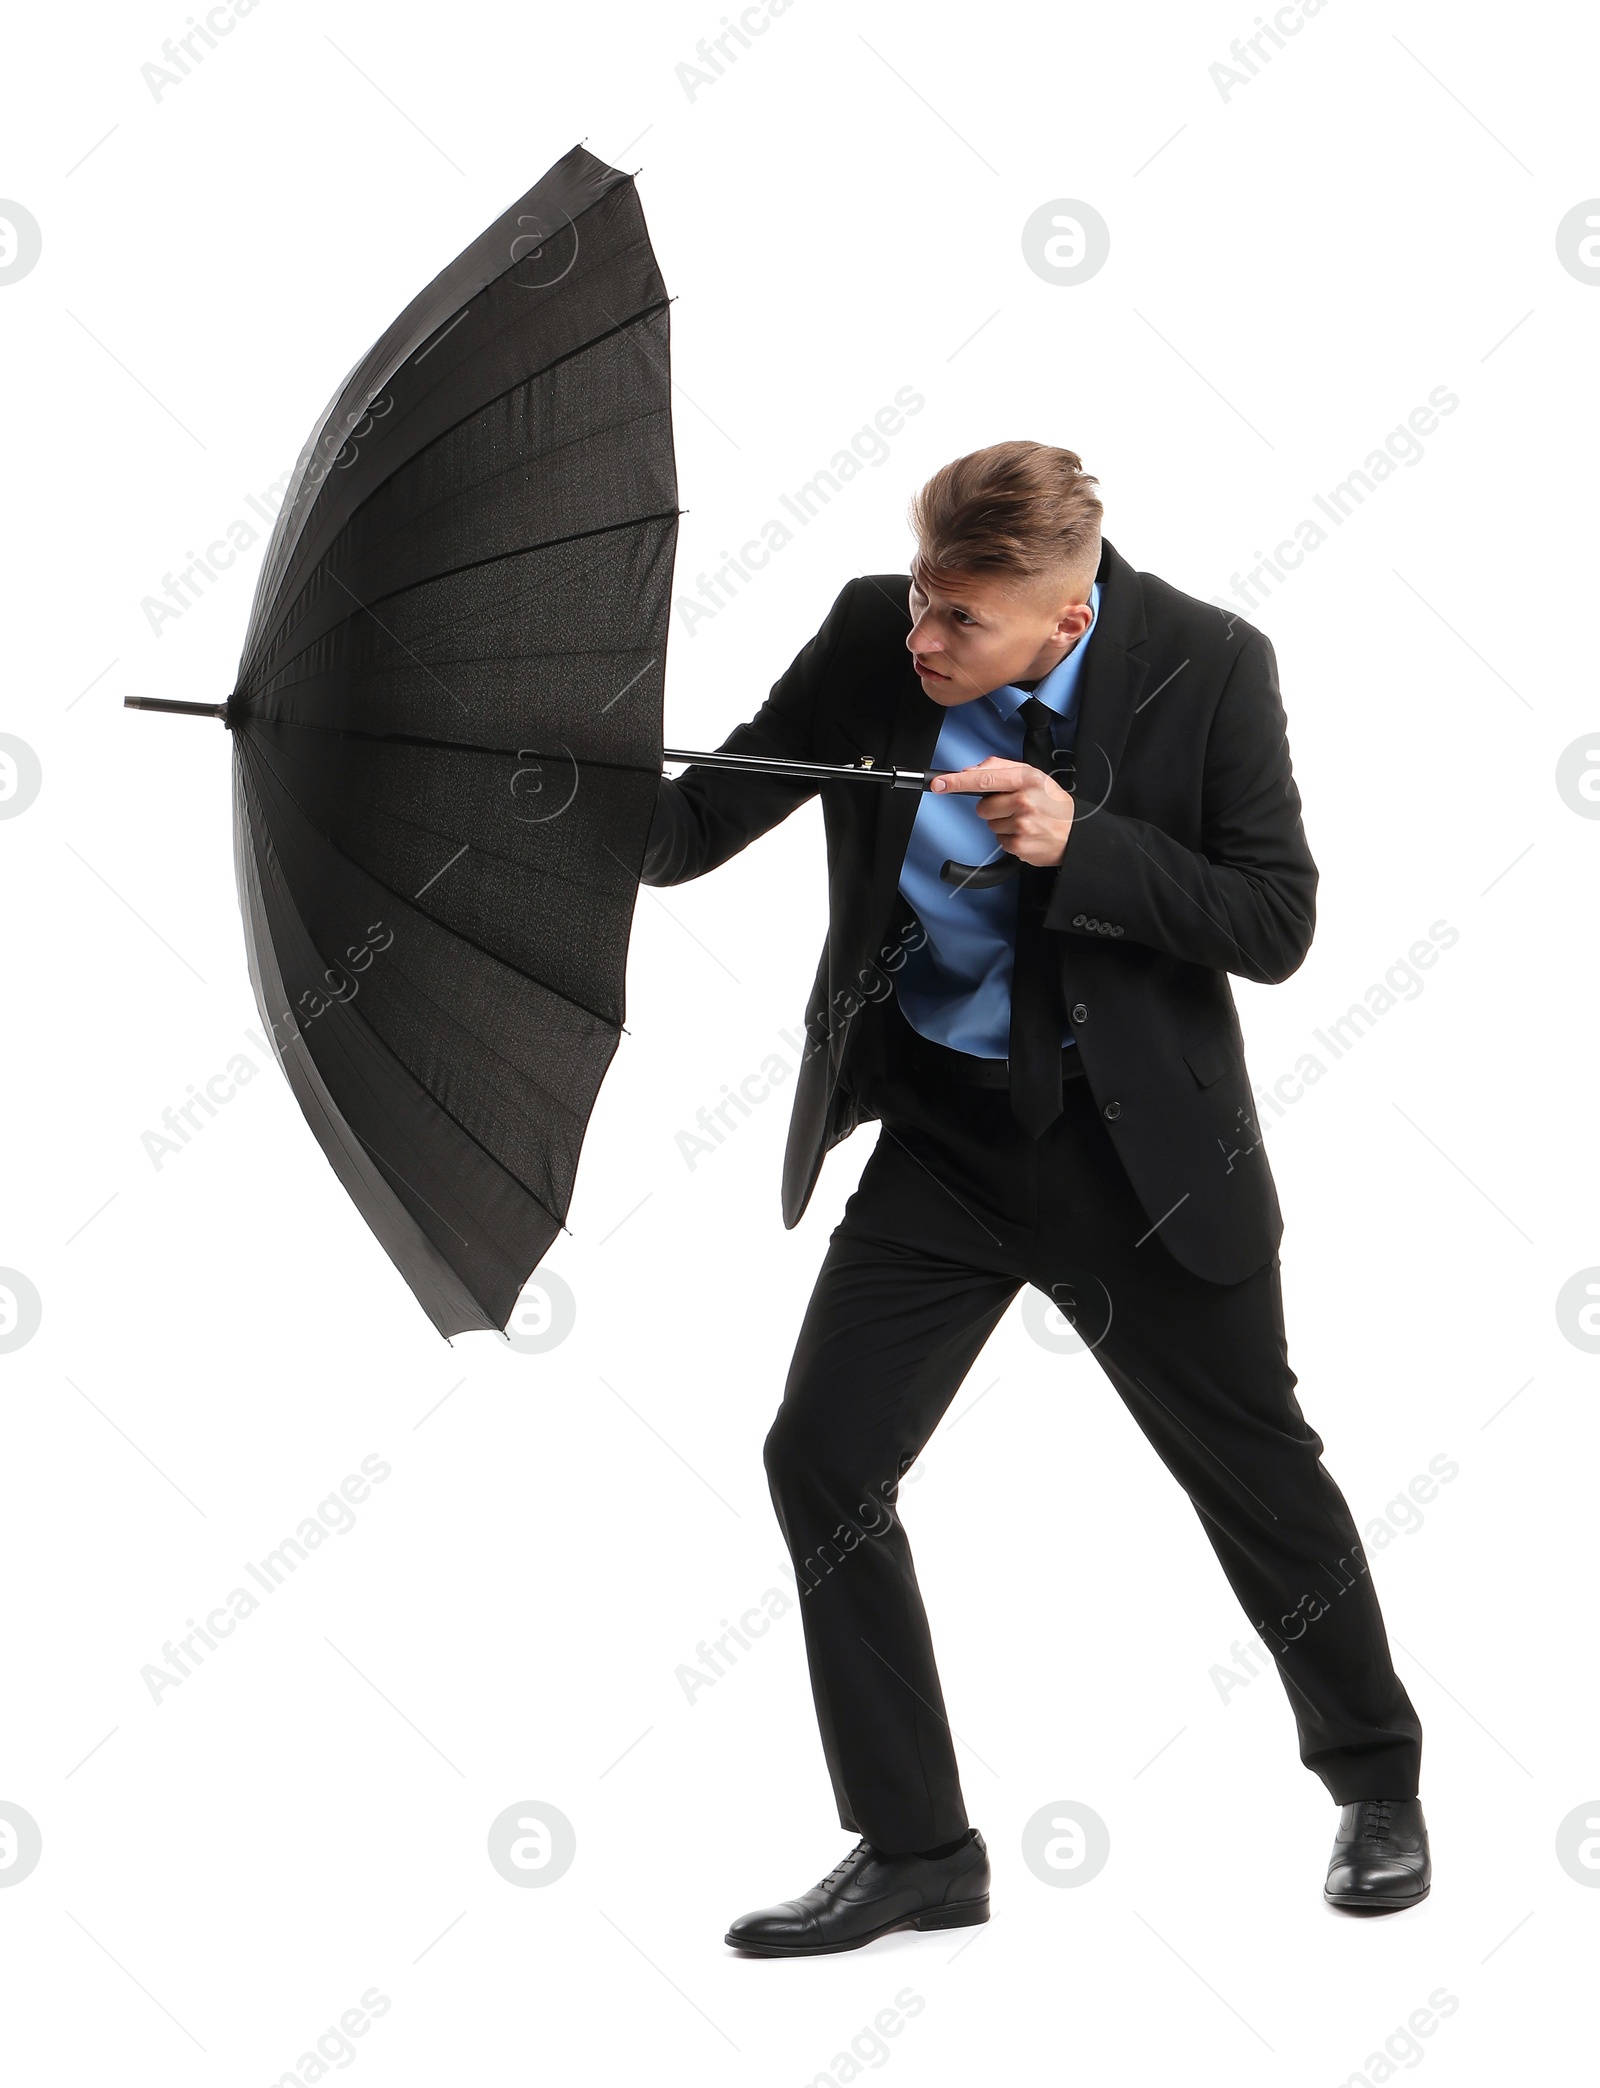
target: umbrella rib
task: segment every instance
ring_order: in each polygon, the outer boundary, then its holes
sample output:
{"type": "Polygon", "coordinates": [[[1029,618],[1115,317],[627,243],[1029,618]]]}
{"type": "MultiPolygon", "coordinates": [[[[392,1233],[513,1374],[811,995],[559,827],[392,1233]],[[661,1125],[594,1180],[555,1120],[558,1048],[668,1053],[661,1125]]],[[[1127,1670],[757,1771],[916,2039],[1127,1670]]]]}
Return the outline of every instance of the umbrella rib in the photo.
{"type": "MultiPolygon", "coordinates": [[[[435,571],[422,579],[415,579],[370,597],[371,604],[381,604],[444,580],[533,553],[640,528],[647,524],[677,520],[679,510],[675,507],[667,510],[651,511],[585,530],[574,530],[553,538],[544,538],[514,546],[435,571]]],[[[357,600],[347,583],[328,567],[329,574],[357,600]]],[[[581,578],[594,568],[589,565],[573,578],[581,578]]],[[[470,615],[464,614],[462,621],[471,621],[470,615]]]]}
{"type": "MultiPolygon", "coordinates": [[[[634,408],[605,423],[587,424],[563,439],[540,448],[535,457],[521,454],[484,477],[473,482],[472,491],[476,495],[504,480],[534,461],[545,469],[565,452],[591,445],[601,436],[618,436],[635,430],[644,422],[659,417],[663,408],[655,403],[634,408]]],[[[373,543],[368,549],[373,553],[381,552],[397,533],[428,521],[438,509],[459,498],[463,488],[452,487],[393,527],[387,535],[373,543]]],[[[645,516],[628,518],[624,523],[603,525],[600,531],[573,531],[566,536],[540,541],[556,544],[632,524],[641,520],[665,519],[678,513],[677,508],[645,516]]],[[[470,570],[473,564],[492,562],[493,557],[509,555],[502,552],[448,571],[470,570]]],[[[387,487],[398,483],[399,470],[383,483],[387,487]]],[[[355,521],[354,513],[340,531],[341,538],[355,521]]],[[[376,488],[362,503],[363,507],[384,488],[376,488]]],[[[327,560],[323,559],[315,570],[327,569],[327,560]]]]}
{"type": "MultiPolygon", "coordinates": [[[[363,1028],[378,1048],[385,1052],[428,1099],[432,1106],[490,1161],[497,1168],[512,1181],[549,1217],[563,1230],[568,1230],[563,1217],[518,1174],[507,1164],[506,1160],[492,1151],[476,1133],[442,1102],[395,1049],[392,1043],[374,1027],[352,1002],[347,1005],[347,1012],[361,1022],[363,1028]]],[[[450,1230],[454,1231],[442,1212],[438,1212],[423,1194],[401,1174],[394,1163],[385,1159],[340,1108],[339,1112],[340,1120],[346,1123],[378,1162],[406,1184],[450,1230]]],[[[531,1083],[539,1088],[539,1092],[550,1097],[557,1107],[563,1110],[578,1127],[580,1147],[587,1130],[587,1119],[582,1112],[565,1103],[550,1090],[535,1082],[531,1083]]],[[[424,989],[418,987],[418,991],[422,998],[448,1022],[458,1028],[466,1028],[449,1010],[444,1008],[424,989]]],[[[532,1078],[518,1068],[485,1039],[477,1039],[492,1056],[522,1078],[532,1078]]],[[[285,897],[293,908],[309,938],[311,931],[303,911],[294,895],[285,891],[285,897]]],[[[300,1025],[296,1022],[294,1026],[294,1039],[315,1065],[316,1061],[300,1025]]],[[[257,787],[255,794],[257,804],[264,817],[268,811],[267,803],[257,787]]],[[[336,849],[337,844],[328,843],[336,849]]],[[[372,879],[381,884],[382,880],[372,879]]],[[[456,1233],[457,1238],[465,1237],[456,1233]]],[[[333,1098],[337,1107],[337,1098],[333,1098]]],[[[273,1033],[276,1040],[275,1027],[273,1033]]],[[[362,873],[369,876],[369,872],[362,873]]]]}
{"type": "Polygon", "coordinates": [[[271,673],[275,676],[353,618],[357,610],[373,615],[376,605],[386,603],[464,573],[570,543],[639,528],[644,524],[677,518],[677,508],[629,518],[622,521],[513,546],[416,579],[362,601],[339,575],[328,568],[329,577],[343,587],[356,605],[274,665],[271,673]]]}
{"type": "MultiPolygon", "coordinates": [[[[568,361],[585,353],[600,342],[609,339],[657,312],[670,306],[671,297],[664,297],[643,307],[637,312],[594,335],[534,370],[530,370],[500,391],[480,401],[430,438],[405,462],[410,463],[414,458],[422,455],[437,442],[444,439],[487,407],[509,396],[522,386],[539,380],[568,361]]],[[[306,530],[314,516],[316,503],[314,498],[297,533],[294,548],[285,564],[277,592],[281,593],[283,583],[289,576],[293,561],[300,548],[306,530]]],[[[485,296],[501,278],[496,278],[478,288],[459,308],[454,318],[457,322],[481,296],[485,296]]],[[[364,494],[352,509],[344,527],[389,480],[380,481],[364,494]]],[[[438,386],[430,383],[419,396],[418,407],[431,396],[438,386]]],[[[414,358],[409,354],[396,369],[389,381],[414,358]]],[[[343,404],[343,394],[322,424],[326,426],[337,406],[343,404]]],[[[438,327],[427,338],[437,345],[438,327]]],[[[513,323],[509,318],[501,332],[512,330],[513,323]]],[[[381,392],[381,388],[371,396],[375,399],[381,392]]],[[[370,407],[372,400],[368,399],[365,406],[370,407]]],[[[439,383],[448,381],[441,376],[439,383]]],[[[325,474],[323,483],[328,483],[325,474]]]]}
{"type": "MultiPolygon", "coordinates": [[[[495,1166],[512,1181],[549,1217],[564,1230],[568,1230],[562,1217],[500,1156],[496,1154],[433,1093],[386,1039],[353,1006],[349,1011],[358,1018],[377,1044],[390,1055],[445,1119],[450,1123],[495,1166]]],[[[392,1161],[388,1160],[341,1110],[339,1119],[348,1125],[376,1162],[412,1191],[463,1245],[471,1244],[392,1161]]],[[[303,1031],[296,1027],[295,1040],[310,1054],[303,1031]]],[[[569,1109],[569,1114],[584,1129],[588,1128],[579,1111],[569,1109]]],[[[421,996],[440,1013],[447,1013],[429,994],[421,996]]],[[[510,1065],[492,1046],[487,1046],[493,1056],[510,1065]]]]}
{"type": "MultiPolygon", "coordinates": [[[[471,563],[482,564],[493,562],[498,559],[525,555],[529,551],[558,545],[566,542],[579,540],[583,537],[593,535],[604,535],[619,529],[633,527],[638,520],[647,519],[647,520],[666,519],[668,511],[657,511],[648,516],[606,525],[592,531],[571,532],[553,539],[541,539],[534,543],[513,548],[471,563]]],[[[329,553],[319,564],[317,570],[325,570],[343,586],[346,593],[351,595],[353,599],[360,600],[345,581],[332,571],[332,566],[328,562],[333,554],[331,546],[329,553]]],[[[278,635],[272,643],[276,644],[284,641],[289,617],[289,608],[286,606],[281,609],[277,629],[278,635]]],[[[293,603],[299,604],[311,583],[312,576],[308,575],[305,583],[297,592],[293,603]]],[[[390,590],[388,594],[374,597],[375,600],[386,600],[403,590],[397,588],[390,590]]],[[[428,584],[426,580],[415,580],[407,584],[413,588],[428,584]]],[[[588,438],[593,435],[593,430],[586,430],[584,436],[572,438],[574,442],[588,438]]],[[[586,566],[580,570],[579,574],[570,577],[575,579],[592,570],[592,566],[586,566]]],[[[305,648],[303,644],[290,657],[296,659],[305,648]]],[[[631,425],[646,416],[634,415],[631,425]]],[[[393,484],[395,479],[391,478],[386,484],[393,484]]],[[[498,476],[503,477],[507,474],[503,470],[498,476]]],[[[470,570],[470,566],[458,569],[460,570],[470,570]]],[[[339,625],[335,624],[329,628],[337,629],[339,625]]],[[[671,513],[675,515],[677,511],[672,509],[671,513]]],[[[272,647],[268,646],[265,650],[270,651],[272,647]]],[[[335,544],[340,540],[336,537],[335,544]]],[[[418,518],[412,517],[413,522],[418,518]]],[[[565,444],[560,447],[571,446],[565,444]]]]}
{"type": "MultiPolygon", "coordinates": [[[[671,305],[671,297],[663,296],[599,331],[535,368],[529,370],[499,391],[486,397],[441,429],[407,459],[408,464],[426,454],[427,450],[446,438],[467,421],[524,386],[539,381],[566,363],[590,352],[603,342],[616,337],[671,305]]],[[[462,305],[457,316],[458,321],[481,296],[485,296],[504,278],[497,278],[485,285],[462,305]]],[[[450,381],[449,376],[441,376],[435,384],[426,388],[418,395],[418,406],[442,385],[450,381]]],[[[490,340],[517,329],[515,318],[508,313],[506,324],[490,340]]],[[[351,513],[352,517],[372,494],[368,493],[351,513]]]]}
{"type": "MultiPolygon", "coordinates": [[[[539,1081],[523,1067],[519,1066],[497,1047],[476,1032],[472,1031],[447,1007],[436,999],[433,994],[413,980],[412,984],[421,999],[436,1011],[442,1023],[448,1023],[470,1035],[494,1059],[520,1080],[525,1080],[542,1095],[548,1098],[553,1106],[567,1116],[580,1133],[580,1139],[587,1126],[588,1118],[585,1113],[539,1081]]],[[[509,1174],[512,1170],[450,1109],[406,1066],[407,1071],[445,1116],[461,1130],[464,1135],[480,1146],[484,1152],[509,1174]]],[[[367,1022],[368,1028],[374,1036],[379,1038],[404,1067],[406,1061],[399,1059],[398,1053],[393,1053],[393,1047],[367,1022]]],[[[557,1216],[541,1199],[534,1197],[551,1216],[557,1216]]],[[[512,1176],[520,1182],[521,1176],[512,1176]]],[[[613,1049],[617,1040],[613,1037],[613,1049]]],[[[529,1189],[528,1194],[533,1195],[533,1191],[529,1189]]],[[[605,1018],[596,1018],[603,1022],[605,1018]]]]}
{"type": "MultiPolygon", "coordinates": [[[[395,735],[386,736],[363,733],[352,729],[350,735],[371,740],[378,744],[413,744],[424,747],[467,754],[489,753],[519,759],[529,755],[538,755],[542,750],[528,748],[518,749],[514,757],[506,750],[488,749],[446,741],[438,741],[411,736],[395,735]]],[[[633,775],[652,775],[656,771],[632,764],[585,758],[581,765],[574,756],[575,765],[604,768],[619,773],[633,775]]],[[[417,831],[442,840],[455,838],[416,820],[406,818],[403,813],[384,807],[383,816],[399,824],[410,826],[417,831]]],[[[600,892],[605,896],[601,887],[585,883],[579,879],[554,870],[536,870],[535,874],[559,882],[586,893],[600,892]]],[[[383,883],[367,865],[360,863],[319,827],[313,827],[324,839],[365,875],[373,877],[374,882],[383,883]]],[[[281,785],[298,812],[312,824],[288,777],[275,768],[274,773],[278,775],[281,785]]],[[[497,850],[479,847],[477,852],[489,856],[492,860],[514,867],[532,867],[519,864],[517,858],[497,850]]],[[[311,724],[300,729],[336,731],[342,729],[311,724]]],[[[421,896],[420,891],[412,896],[413,901],[421,896]]],[[[467,843],[458,854],[474,844],[467,843]]],[[[384,884],[384,890],[395,890],[391,886],[384,884]]],[[[582,1003],[574,1001],[573,1005],[583,1007],[582,1003]]],[[[597,1015],[596,1019],[604,1020],[608,1019],[597,1015]]],[[[559,989],[549,988],[553,993],[559,989]]],[[[403,898],[405,894],[395,893],[403,898]]]]}
{"type": "MultiPolygon", "coordinates": [[[[560,1216],[520,1176],[516,1174],[467,1127],[432,1094],[431,1090],[422,1089],[444,1118],[451,1123],[495,1165],[522,1189],[525,1194],[563,1230],[568,1230],[560,1216]]],[[[390,1161],[351,1123],[350,1127],[377,1164],[391,1174],[423,1202],[464,1246],[471,1246],[467,1236],[460,1234],[450,1222],[396,1166],[390,1161]]],[[[502,1242],[496,1241],[496,1246],[505,1252],[502,1242]]]]}
{"type": "MultiPolygon", "coordinates": [[[[602,436],[619,437],[632,435],[642,424],[660,416],[664,409],[658,404],[651,403],[642,406],[632,405],[616,418],[583,426],[563,439],[539,448],[535,457],[520,455],[472,484],[474,495],[507,479],[534,460],[545,470],[565,452],[591,446],[602,436]]],[[[437,510],[460,496],[461,488],[454,487],[439,493],[429,505],[420,508],[370,547],[373,552],[381,551],[400,530],[416,526],[430,519],[437,510]]],[[[384,484],[391,487],[398,482],[399,472],[384,484]]],[[[662,513],[674,515],[679,511],[675,508],[662,513]]],[[[579,536],[592,532],[573,532],[579,536]]],[[[567,540],[559,538],[550,541],[557,542],[567,540]]]]}
{"type": "MultiPolygon", "coordinates": [[[[671,299],[664,296],[599,332],[535,369],[528,371],[501,390],[475,403],[473,407],[443,428],[406,459],[406,469],[466,423],[518,390],[541,380],[567,362],[590,352],[603,342],[621,335],[652,315],[669,307],[671,299]]],[[[386,479],[373,487],[352,510],[344,526],[391,480],[386,479]]],[[[513,331],[510,322],[502,331],[513,331]]],[[[463,311],[475,300],[469,299],[463,311]]]]}
{"type": "MultiPolygon", "coordinates": [[[[403,468],[408,468],[435,446],[446,439],[469,421],[517,391],[542,379],[568,361],[588,352],[600,343],[623,333],[633,326],[670,306],[671,299],[664,297],[591,337],[536,369],[528,372],[500,391],[480,401],[432,437],[406,459],[403,468]]],[[[352,508],[340,526],[339,535],[344,532],[372,499],[392,482],[398,472],[392,472],[371,488],[352,508]]],[[[318,559],[297,588],[293,599],[297,601],[322,561],[318,559]]],[[[296,540],[296,553],[315,514],[314,501],[296,540]]],[[[486,285],[460,308],[464,312],[493,285],[486,285]]],[[[290,571],[285,568],[284,581],[290,579],[290,571]]],[[[282,581],[278,596],[282,600],[282,581]]]]}
{"type": "MultiPolygon", "coordinates": [[[[513,749],[436,738],[417,734],[375,732],[362,727],[332,725],[321,721],[275,717],[248,719],[249,726],[271,726],[279,729],[320,731],[351,737],[358,737],[376,744],[391,745],[408,745],[467,754],[519,759],[530,754],[538,755],[548,750],[524,747],[513,749]]],[[[634,762],[606,760],[603,756],[572,757],[578,765],[601,768],[627,774],[654,775],[661,764],[658,759],[652,766],[634,762]]]]}
{"type": "Polygon", "coordinates": [[[336,840],[313,821],[291,789],[287,779],[278,774],[278,780],[295,812],[324,843],[360,874],[383,891],[405,904],[442,931],[450,934],[488,960],[546,993],[585,1014],[603,1027],[620,1029],[621,1025],[564,990],[523,971],[464,931],[448,924],[416,905],[416,895],[407,895],[357,859],[336,840]]]}

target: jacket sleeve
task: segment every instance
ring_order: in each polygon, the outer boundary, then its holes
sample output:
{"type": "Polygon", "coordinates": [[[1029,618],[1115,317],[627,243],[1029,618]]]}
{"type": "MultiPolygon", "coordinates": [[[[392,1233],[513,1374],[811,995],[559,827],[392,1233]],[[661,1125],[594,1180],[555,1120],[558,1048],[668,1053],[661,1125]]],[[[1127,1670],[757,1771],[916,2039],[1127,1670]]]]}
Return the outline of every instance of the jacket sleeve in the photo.
{"type": "Polygon", "coordinates": [[[1273,647],[1257,632],[1235,656],[1212,722],[1203,763],[1201,850],[1191,850],[1148,822],[1098,809],[1075,816],[1045,914],[1046,925],[1066,933],[1103,936],[1104,928],[1172,956],[1263,983],[1278,983],[1298,969],[1313,939],[1318,871],[1308,849],[1291,762],[1273,647]]]}
{"type": "MultiPolygon", "coordinates": [[[[676,778],[661,777],[641,875],[642,882],[654,886],[678,884],[715,869],[818,792],[820,780],[755,775],[691,764],[676,778]]],[[[796,655],[752,720],[735,727],[717,751],[772,754],[805,760],[813,755],[813,723],[819,696],[835,659],[855,580],[841,590],[821,627],[796,655]]]]}

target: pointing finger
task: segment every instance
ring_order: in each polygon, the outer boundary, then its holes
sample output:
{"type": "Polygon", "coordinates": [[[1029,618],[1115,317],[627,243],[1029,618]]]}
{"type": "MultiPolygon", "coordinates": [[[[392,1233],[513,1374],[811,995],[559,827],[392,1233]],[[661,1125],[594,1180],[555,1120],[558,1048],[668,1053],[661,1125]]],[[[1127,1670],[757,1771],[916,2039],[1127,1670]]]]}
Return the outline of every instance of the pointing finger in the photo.
{"type": "Polygon", "coordinates": [[[984,792],[1015,789],[1032,771],[1028,765],[1007,760],[1001,760],[943,773],[933,779],[933,789],[937,791],[984,792]]]}

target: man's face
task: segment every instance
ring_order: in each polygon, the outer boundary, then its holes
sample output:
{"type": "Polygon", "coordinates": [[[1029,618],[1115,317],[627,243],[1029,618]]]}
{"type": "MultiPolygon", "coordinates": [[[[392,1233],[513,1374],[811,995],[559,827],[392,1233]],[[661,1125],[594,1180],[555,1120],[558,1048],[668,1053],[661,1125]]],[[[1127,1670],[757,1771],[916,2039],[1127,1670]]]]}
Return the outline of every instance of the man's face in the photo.
{"type": "Polygon", "coordinates": [[[1072,583],[1042,578],[1027,583],[986,575],[948,583],[947,589],[910,581],[909,606],[914,622],[907,639],[923,692],[944,707],[954,707],[1009,683],[1037,681],[1076,645],[1093,618],[1085,594],[1072,583]]]}

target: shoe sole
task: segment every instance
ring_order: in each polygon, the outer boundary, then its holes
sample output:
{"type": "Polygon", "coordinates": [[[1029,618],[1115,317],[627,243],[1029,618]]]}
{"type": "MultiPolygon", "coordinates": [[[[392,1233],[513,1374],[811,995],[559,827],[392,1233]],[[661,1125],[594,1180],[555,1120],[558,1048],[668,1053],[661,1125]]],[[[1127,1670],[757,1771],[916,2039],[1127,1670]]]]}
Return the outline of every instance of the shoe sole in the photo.
{"type": "Polygon", "coordinates": [[[985,1895],[982,1899],[931,1909],[887,1923],[869,1933],[843,1941],[814,1944],[777,1943],[726,1935],[724,1943],[750,1954],[775,1956],[831,1954],[862,1947],[886,1935],[909,1928],[924,1931],[946,1930],[985,1923],[990,1919],[989,1897],[985,1895]]]}
{"type": "Polygon", "coordinates": [[[1403,1897],[1374,1895],[1335,1896],[1324,1889],[1323,1896],[1326,1904],[1344,1911],[1400,1911],[1419,1904],[1428,1897],[1431,1890],[1431,1883],[1420,1892],[1403,1897]]]}

